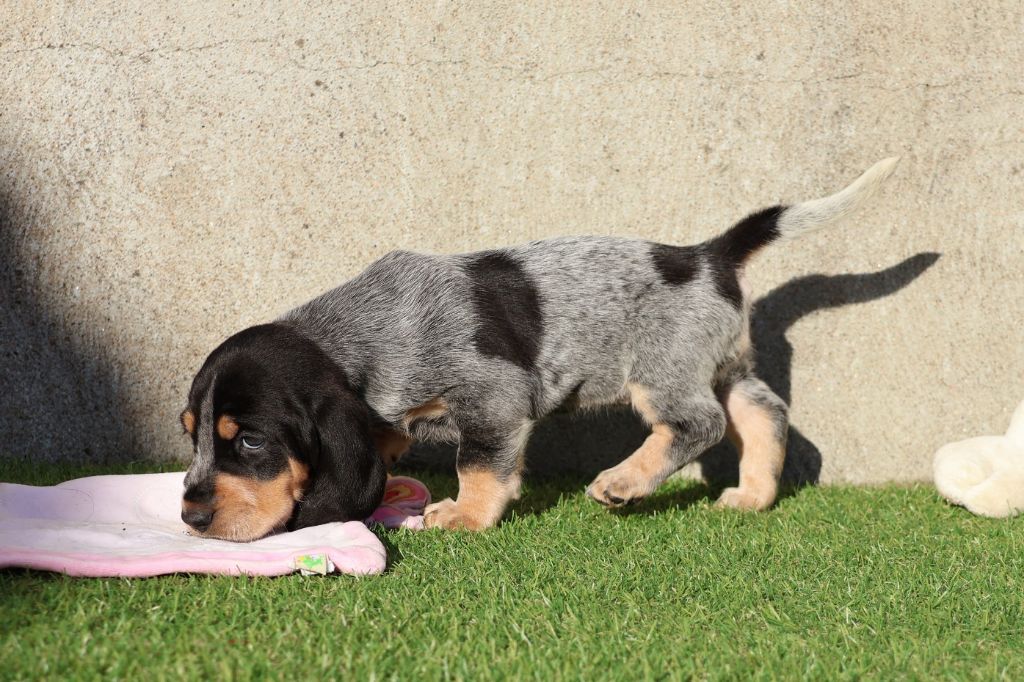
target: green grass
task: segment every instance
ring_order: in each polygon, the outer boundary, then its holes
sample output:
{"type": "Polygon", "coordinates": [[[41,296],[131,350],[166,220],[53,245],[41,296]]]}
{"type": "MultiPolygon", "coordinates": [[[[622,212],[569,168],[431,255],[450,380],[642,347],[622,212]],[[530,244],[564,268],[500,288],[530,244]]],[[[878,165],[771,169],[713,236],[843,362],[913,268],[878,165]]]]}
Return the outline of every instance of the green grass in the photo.
{"type": "MultiPolygon", "coordinates": [[[[530,484],[522,502],[498,529],[480,534],[395,531],[383,535],[392,563],[385,576],[246,579],[179,575],[153,579],[80,579],[23,571],[0,571],[0,678],[249,678],[281,677],[365,679],[746,678],[1024,678],[1024,522],[982,520],[943,503],[931,488],[806,489],[782,500],[774,512],[752,515],[712,509],[704,486],[675,481],[628,514],[610,514],[583,497],[581,481],[530,484]]],[[[0,479],[45,484],[97,470],[0,464],[0,479]]],[[[437,497],[453,492],[452,479],[426,476],[437,497]]]]}

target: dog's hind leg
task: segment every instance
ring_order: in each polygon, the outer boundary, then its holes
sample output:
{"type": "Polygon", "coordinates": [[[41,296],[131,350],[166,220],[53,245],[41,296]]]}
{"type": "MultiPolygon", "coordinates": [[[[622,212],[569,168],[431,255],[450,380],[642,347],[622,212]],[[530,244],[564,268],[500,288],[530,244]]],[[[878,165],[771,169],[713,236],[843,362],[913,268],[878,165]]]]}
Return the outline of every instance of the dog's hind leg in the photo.
{"type": "Polygon", "coordinates": [[[726,420],[722,406],[710,392],[693,394],[683,397],[657,391],[638,384],[629,384],[629,389],[633,406],[651,427],[652,432],[639,449],[618,465],[600,473],[587,489],[587,494],[596,501],[611,508],[638,501],[654,491],[666,478],[723,438],[726,427],[726,420]]]}
{"type": "Polygon", "coordinates": [[[750,510],[763,510],[772,505],[776,498],[785,456],[788,427],[787,406],[764,382],[750,374],[731,386],[723,401],[728,419],[727,434],[739,453],[739,485],[723,491],[717,502],[719,506],[750,510]]]}

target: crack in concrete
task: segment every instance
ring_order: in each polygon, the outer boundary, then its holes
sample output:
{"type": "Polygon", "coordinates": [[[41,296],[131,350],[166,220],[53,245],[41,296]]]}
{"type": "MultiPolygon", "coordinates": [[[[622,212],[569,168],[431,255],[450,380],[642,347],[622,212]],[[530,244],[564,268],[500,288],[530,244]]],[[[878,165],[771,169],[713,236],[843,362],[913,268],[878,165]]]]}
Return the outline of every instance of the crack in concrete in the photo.
{"type": "Polygon", "coordinates": [[[407,62],[401,62],[385,60],[380,60],[359,64],[349,64],[309,66],[292,57],[287,60],[295,66],[303,70],[316,73],[325,72],[338,72],[354,70],[365,70],[374,69],[381,66],[391,66],[407,68],[414,68],[422,65],[453,66],[469,64],[468,60],[432,60],[426,59],[407,62]]]}
{"type": "MultiPolygon", "coordinates": [[[[512,73],[519,77],[538,82],[548,82],[567,77],[588,74],[613,72],[614,66],[601,66],[559,71],[546,74],[536,73],[536,65],[522,67],[485,63],[474,63],[465,59],[443,60],[431,60],[427,59],[404,62],[385,60],[377,60],[361,64],[351,64],[310,66],[294,59],[288,59],[290,63],[303,70],[314,73],[325,73],[375,69],[381,67],[414,68],[422,66],[461,66],[479,70],[499,70],[512,73]]],[[[771,79],[746,78],[739,72],[725,72],[716,74],[676,72],[671,71],[635,72],[619,69],[614,71],[617,75],[626,76],[628,80],[655,79],[705,80],[710,81],[720,80],[734,84],[759,85],[812,85],[860,78],[864,76],[879,75],[864,71],[858,71],[819,78],[771,79]]],[[[916,82],[896,87],[866,83],[866,87],[891,92],[900,92],[917,88],[924,88],[929,90],[949,88],[958,85],[994,83],[995,79],[965,77],[942,83],[916,82]]],[[[1012,90],[998,93],[1002,95],[1019,95],[1021,91],[1012,90]]]]}
{"type": "MultiPolygon", "coordinates": [[[[423,65],[440,66],[464,66],[484,70],[502,70],[536,82],[548,82],[566,77],[586,74],[611,72],[614,67],[608,66],[583,68],[542,74],[535,73],[536,67],[515,67],[506,65],[473,63],[468,60],[419,60],[408,62],[381,60],[360,64],[344,64],[336,66],[310,66],[290,58],[293,65],[306,71],[325,73],[373,69],[379,67],[415,68],[423,65]]],[[[614,72],[633,80],[646,79],[719,80],[735,84],[759,85],[764,84],[787,85],[812,85],[860,78],[864,76],[877,75],[870,72],[860,71],[818,78],[775,79],[767,78],[759,79],[745,78],[738,72],[725,72],[717,74],[658,71],[646,73],[620,70],[614,72]]],[[[943,83],[917,82],[897,87],[887,87],[883,85],[867,83],[866,87],[892,92],[899,92],[917,88],[942,89],[958,85],[991,83],[996,79],[966,77],[943,83]]],[[[1021,93],[1015,89],[997,94],[1004,95],[1021,93]]]]}
{"type": "MultiPolygon", "coordinates": [[[[667,71],[633,72],[612,66],[596,66],[539,74],[536,63],[520,67],[459,59],[423,59],[408,61],[399,61],[380,59],[362,63],[353,63],[308,65],[297,59],[288,57],[286,62],[297,68],[313,73],[333,73],[369,70],[385,67],[412,69],[425,66],[450,67],[462,67],[479,70],[497,70],[536,82],[549,82],[568,77],[590,74],[611,73],[632,80],[646,79],[723,81],[731,84],[750,85],[813,85],[860,78],[864,76],[883,75],[860,71],[819,78],[794,78],[790,79],[750,78],[739,72],[706,73],[667,71]]],[[[72,43],[51,44],[11,50],[0,50],[0,55],[12,55],[51,50],[83,49],[103,52],[111,57],[136,60],[157,54],[194,53],[239,44],[268,44],[275,41],[263,38],[247,39],[226,39],[214,43],[192,46],[157,47],[133,53],[92,43],[72,43]]],[[[945,89],[959,85],[992,83],[995,79],[965,77],[945,82],[916,82],[896,87],[867,83],[865,87],[890,92],[901,92],[918,88],[930,90],[945,89]]],[[[1024,91],[1013,89],[992,94],[999,96],[1020,96],[1024,91]]],[[[267,75],[274,75],[282,69],[276,69],[267,75]]]]}
{"type": "Polygon", "coordinates": [[[152,54],[189,53],[197,52],[238,44],[263,44],[273,42],[269,39],[226,39],[214,43],[192,46],[157,47],[133,53],[127,51],[114,49],[93,43],[71,43],[47,44],[33,47],[8,50],[0,50],[0,55],[9,55],[29,53],[44,51],[55,51],[76,49],[83,50],[99,51],[116,58],[140,59],[152,54]]]}

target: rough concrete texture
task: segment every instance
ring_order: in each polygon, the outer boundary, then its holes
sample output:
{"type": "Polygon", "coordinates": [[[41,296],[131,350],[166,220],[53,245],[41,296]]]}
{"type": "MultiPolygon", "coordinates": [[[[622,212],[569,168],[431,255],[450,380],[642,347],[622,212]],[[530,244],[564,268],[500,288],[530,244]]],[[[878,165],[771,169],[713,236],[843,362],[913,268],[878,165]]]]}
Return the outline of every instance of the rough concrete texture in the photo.
{"type": "MultiPolygon", "coordinates": [[[[392,248],[453,253],[578,232],[627,235],[674,243],[702,241],[754,208],[836,191],[879,158],[899,153],[904,160],[874,205],[842,226],[766,252],[751,269],[752,286],[763,296],[754,320],[764,376],[792,405],[792,475],[831,483],[928,479],[930,456],[941,443],[1002,430],[1024,391],[1024,15],[1020,0],[917,2],[579,4],[429,3],[304,6],[288,3],[45,2],[8,6],[0,20],[0,325],[0,456],[115,460],[188,457],[177,421],[192,374],[219,340],[244,326],[264,321],[353,275],[392,248]]],[[[529,458],[535,471],[599,466],[627,453],[643,434],[635,418],[616,413],[553,421],[537,431],[529,458]]]]}

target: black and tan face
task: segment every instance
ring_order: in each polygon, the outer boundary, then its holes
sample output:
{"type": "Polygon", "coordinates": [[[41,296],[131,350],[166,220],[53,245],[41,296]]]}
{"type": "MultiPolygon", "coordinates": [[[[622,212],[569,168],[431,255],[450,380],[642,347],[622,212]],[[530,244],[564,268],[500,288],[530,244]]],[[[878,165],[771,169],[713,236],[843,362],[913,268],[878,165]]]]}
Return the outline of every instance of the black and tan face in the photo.
{"type": "Polygon", "coordinates": [[[181,421],[193,444],[194,458],[186,476],[181,518],[201,536],[243,541],[255,540],[279,529],[366,518],[383,496],[384,465],[372,447],[366,408],[347,387],[337,367],[312,343],[284,325],[274,324],[251,328],[232,337],[211,354],[194,381],[181,421]]]}
{"type": "Polygon", "coordinates": [[[256,539],[284,526],[291,517],[296,503],[301,500],[309,481],[309,466],[291,451],[279,433],[267,434],[277,430],[263,419],[252,419],[253,412],[247,411],[237,417],[223,410],[212,410],[207,422],[200,419],[192,409],[186,409],[181,418],[185,428],[193,437],[195,445],[193,462],[188,471],[182,503],[182,519],[201,535],[240,541],[256,539]]]}

